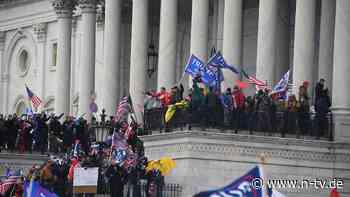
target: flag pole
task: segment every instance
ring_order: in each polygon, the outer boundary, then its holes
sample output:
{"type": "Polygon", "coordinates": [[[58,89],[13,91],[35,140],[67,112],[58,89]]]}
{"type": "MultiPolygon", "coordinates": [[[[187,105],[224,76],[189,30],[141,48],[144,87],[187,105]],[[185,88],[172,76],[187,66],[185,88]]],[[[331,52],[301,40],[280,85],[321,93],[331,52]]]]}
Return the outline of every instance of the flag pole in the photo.
{"type": "MultiPolygon", "coordinates": [[[[259,164],[260,162],[260,167],[262,171],[262,175],[263,183],[266,183],[267,179],[268,181],[267,177],[265,167],[267,163],[267,155],[266,155],[263,153],[262,153],[258,156],[260,161],[259,164]]],[[[268,196],[268,193],[266,187],[265,189],[265,185],[266,185],[268,184],[263,184],[264,187],[262,188],[262,192],[264,192],[264,196],[268,196]]]]}

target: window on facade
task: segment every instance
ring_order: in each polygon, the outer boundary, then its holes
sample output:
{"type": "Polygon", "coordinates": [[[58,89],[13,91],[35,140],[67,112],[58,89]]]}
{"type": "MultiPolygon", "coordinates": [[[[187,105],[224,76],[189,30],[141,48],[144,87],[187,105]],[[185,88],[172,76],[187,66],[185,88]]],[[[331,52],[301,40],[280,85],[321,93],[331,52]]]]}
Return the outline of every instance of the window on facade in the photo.
{"type": "Polygon", "coordinates": [[[23,50],[20,55],[19,58],[19,69],[22,73],[26,72],[29,65],[29,61],[28,52],[25,50],[23,50]]]}
{"type": "Polygon", "coordinates": [[[52,48],[52,66],[56,66],[57,64],[57,43],[53,43],[52,48]]]}

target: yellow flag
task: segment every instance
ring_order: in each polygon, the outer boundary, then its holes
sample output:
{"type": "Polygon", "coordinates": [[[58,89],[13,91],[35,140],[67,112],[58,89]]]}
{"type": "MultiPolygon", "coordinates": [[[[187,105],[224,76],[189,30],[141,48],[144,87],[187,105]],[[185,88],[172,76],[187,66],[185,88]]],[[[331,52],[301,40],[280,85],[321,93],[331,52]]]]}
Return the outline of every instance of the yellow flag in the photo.
{"type": "Polygon", "coordinates": [[[174,115],[176,111],[176,106],[174,105],[169,105],[167,111],[165,115],[165,121],[166,123],[169,122],[174,115]]]}

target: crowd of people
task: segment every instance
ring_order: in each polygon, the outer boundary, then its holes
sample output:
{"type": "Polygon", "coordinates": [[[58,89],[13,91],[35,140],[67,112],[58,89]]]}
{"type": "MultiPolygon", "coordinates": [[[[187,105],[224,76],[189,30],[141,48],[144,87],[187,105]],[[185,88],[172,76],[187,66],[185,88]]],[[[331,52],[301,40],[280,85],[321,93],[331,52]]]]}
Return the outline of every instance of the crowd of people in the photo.
{"type": "Polygon", "coordinates": [[[5,150],[12,151],[17,150],[22,153],[35,151],[43,153],[48,151],[55,152],[65,152],[70,149],[75,140],[79,140],[83,143],[83,147],[87,147],[89,137],[87,120],[81,117],[77,118],[70,116],[66,116],[62,122],[63,114],[56,116],[54,113],[48,116],[45,112],[31,115],[24,114],[18,117],[16,114],[12,114],[5,116],[0,113],[0,150],[5,150]]]}
{"type": "MultiPolygon", "coordinates": [[[[149,116],[154,115],[151,112],[155,109],[165,109],[160,111],[166,113],[168,107],[180,101],[184,100],[189,104],[186,109],[187,118],[191,124],[198,124],[205,127],[226,127],[234,129],[236,133],[240,129],[275,132],[279,126],[284,137],[286,131],[300,135],[312,135],[318,137],[328,134],[326,132],[329,127],[329,123],[327,114],[330,110],[331,102],[328,89],[325,86],[325,79],[320,79],[317,83],[315,89],[315,99],[311,100],[309,93],[309,82],[305,81],[299,88],[298,95],[291,94],[286,97],[285,95],[271,93],[270,89],[261,89],[252,96],[246,96],[239,86],[234,86],[233,89],[229,88],[222,92],[215,88],[200,87],[200,79],[193,79],[193,84],[187,96],[183,98],[183,89],[182,85],[173,87],[168,93],[163,86],[159,93],[148,92],[145,101],[145,114],[149,116]],[[314,129],[311,129],[312,125],[314,129]]],[[[146,123],[153,117],[145,117],[146,123]]]]}
{"type": "MultiPolygon", "coordinates": [[[[163,87],[157,92],[147,92],[144,105],[145,112],[155,109],[162,109],[166,110],[169,106],[182,101],[186,101],[188,105],[185,112],[190,115],[188,119],[191,123],[207,127],[227,127],[237,131],[241,129],[265,131],[276,131],[278,115],[282,117],[283,122],[281,127],[283,132],[290,131],[302,135],[313,133],[317,137],[324,135],[329,126],[327,117],[331,104],[328,90],[325,86],[325,80],[322,79],[316,84],[314,106],[311,105],[312,101],[309,95],[309,83],[305,82],[300,86],[298,95],[289,95],[287,99],[280,99],[279,95],[271,94],[269,89],[259,90],[254,96],[246,96],[242,90],[238,86],[234,86],[233,89],[229,88],[222,92],[214,88],[205,88],[200,86],[200,80],[193,78],[193,84],[187,96],[184,96],[184,88],[181,84],[172,88],[168,91],[163,87]],[[311,124],[316,125],[316,131],[311,131],[311,124]],[[312,114],[314,114],[312,122],[311,120],[312,114]]],[[[76,139],[82,142],[83,147],[88,147],[88,142],[90,137],[89,126],[86,119],[82,117],[64,116],[64,114],[57,115],[53,114],[40,113],[31,115],[25,114],[19,116],[12,114],[5,116],[0,113],[0,150],[5,149],[11,151],[18,150],[19,152],[36,151],[43,153],[48,151],[53,152],[64,152],[70,148],[76,139]]],[[[101,121],[112,122],[113,116],[108,121],[104,112],[101,117],[101,121]]],[[[145,116],[145,126],[149,119],[145,116]]],[[[96,121],[95,117],[92,122],[96,121]]]]}
{"type": "MultiPolygon", "coordinates": [[[[62,138],[64,152],[59,154],[51,154],[50,159],[42,165],[35,165],[25,174],[19,172],[15,175],[7,172],[5,179],[0,179],[0,197],[4,196],[22,196],[29,186],[37,184],[40,187],[59,196],[73,196],[73,186],[74,170],[78,167],[86,168],[93,167],[98,167],[97,193],[102,194],[109,194],[113,197],[122,197],[124,193],[124,186],[127,186],[127,192],[133,192],[132,196],[141,196],[141,192],[146,193],[146,196],[153,197],[162,192],[164,183],[164,175],[168,174],[175,166],[175,162],[170,157],[162,158],[159,160],[148,160],[145,154],[143,142],[139,138],[137,134],[140,125],[133,121],[131,123],[107,120],[103,123],[109,125],[109,130],[107,138],[101,139],[93,139],[88,136],[88,123],[82,118],[73,121],[73,117],[68,117],[61,126],[59,120],[63,115],[58,116],[52,115],[48,117],[43,113],[20,119],[12,116],[4,121],[5,129],[18,129],[20,142],[13,143],[10,141],[16,137],[12,136],[2,142],[5,146],[9,147],[10,151],[17,147],[22,151],[31,150],[31,144],[35,150],[42,148],[46,149],[47,143],[43,140],[47,139],[48,132],[58,138],[62,138]],[[26,132],[27,137],[31,135],[25,142],[21,142],[22,132],[26,132]],[[9,188],[8,180],[14,178],[18,180],[11,183],[9,188]],[[141,180],[147,183],[141,188],[141,180]],[[33,143],[31,143],[29,139],[33,139],[33,143]],[[21,126],[26,123],[28,126],[21,126]],[[65,131],[70,134],[64,134],[65,131]],[[23,148],[21,143],[24,143],[23,148]]],[[[10,130],[5,130],[9,135],[10,130]]],[[[102,114],[102,120],[106,116],[102,114]]],[[[52,146],[57,147],[57,144],[52,146]]]]}

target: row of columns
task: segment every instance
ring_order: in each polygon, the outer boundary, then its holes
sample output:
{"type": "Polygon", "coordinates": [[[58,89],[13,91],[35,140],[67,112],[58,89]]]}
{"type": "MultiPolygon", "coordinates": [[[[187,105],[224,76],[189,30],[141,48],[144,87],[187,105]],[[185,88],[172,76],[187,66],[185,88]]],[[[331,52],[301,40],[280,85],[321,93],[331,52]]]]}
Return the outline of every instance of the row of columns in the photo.
{"type": "MultiPolygon", "coordinates": [[[[73,9],[77,1],[65,0],[55,0],[51,2],[55,9],[58,19],[58,39],[57,62],[57,67],[56,74],[59,81],[56,85],[55,102],[55,109],[56,113],[64,113],[68,114],[70,110],[70,92],[71,52],[72,22],[72,17],[73,9]]],[[[82,56],[82,61],[79,79],[79,114],[87,113],[90,111],[89,106],[94,92],[95,78],[95,49],[96,17],[96,8],[97,0],[78,0],[82,15],[82,28],[83,36],[82,41],[83,45],[82,56]]]]}
{"type": "MultiPolygon", "coordinates": [[[[346,0],[338,0],[334,34],[335,0],[322,0],[319,66],[319,76],[325,78],[329,82],[333,81],[330,72],[334,71],[334,84],[345,84],[344,91],[349,80],[350,69],[346,64],[350,59],[346,53],[350,45],[346,30],[350,27],[347,22],[350,10],[350,3],[346,0]],[[332,61],[333,51],[333,37],[335,33],[334,70],[332,61]]],[[[315,50],[316,0],[297,0],[296,5],[293,68],[293,80],[295,94],[301,82],[305,80],[314,81],[315,66],[315,50]]],[[[146,86],[146,77],[148,34],[148,7],[150,2],[146,0],[133,0],[130,72],[130,93],[133,99],[136,110],[141,111],[143,104],[144,93],[146,86]]],[[[105,25],[105,73],[104,78],[105,82],[103,94],[103,105],[109,114],[113,114],[117,104],[118,96],[117,89],[118,85],[120,49],[121,6],[121,0],[106,0],[105,25]]],[[[278,0],[261,0],[259,4],[259,13],[257,59],[257,77],[271,84],[275,82],[277,44],[276,39],[278,11],[278,0]]],[[[91,96],[94,91],[95,42],[96,0],[77,0],[82,10],[82,26],[83,34],[82,65],[80,70],[79,109],[80,114],[88,112],[91,96]]],[[[178,6],[177,0],[161,0],[158,72],[158,87],[164,86],[169,89],[175,82],[177,18],[178,6]]],[[[69,112],[70,66],[71,20],[73,3],[69,0],[56,0],[54,5],[58,14],[59,35],[57,76],[61,83],[57,84],[56,103],[56,112],[69,112]]],[[[223,55],[228,63],[240,67],[242,63],[243,15],[243,0],[224,0],[223,55]]],[[[208,36],[209,0],[192,0],[191,36],[190,51],[204,61],[208,59],[208,36]]],[[[350,94],[346,92],[340,93],[338,88],[334,88],[334,105],[342,109],[350,107],[350,94]]],[[[224,73],[227,84],[233,84],[237,77],[229,73],[224,73]]],[[[137,118],[141,119],[141,113],[138,113],[137,118]]]]}

